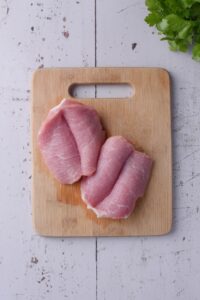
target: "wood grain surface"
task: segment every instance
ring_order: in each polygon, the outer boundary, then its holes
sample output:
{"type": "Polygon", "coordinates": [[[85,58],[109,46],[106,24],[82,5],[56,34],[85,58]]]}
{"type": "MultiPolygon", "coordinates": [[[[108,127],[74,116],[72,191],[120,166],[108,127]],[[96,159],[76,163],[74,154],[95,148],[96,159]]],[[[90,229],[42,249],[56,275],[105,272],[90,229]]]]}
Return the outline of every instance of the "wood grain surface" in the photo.
{"type": "Polygon", "coordinates": [[[37,232],[42,235],[51,236],[122,236],[155,235],[165,234],[170,231],[172,216],[172,165],[171,140],[170,82],[167,71],[157,68],[51,68],[38,70],[34,73],[32,85],[32,104],[31,108],[32,118],[32,148],[33,152],[32,171],[33,176],[32,183],[32,201],[34,225],[37,232]],[[64,98],[72,98],[68,92],[72,85],[81,83],[128,83],[133,86],[134,92],[132,97],[125,99],[79,99],[79,101],[94,106],[101,118],[108,135],[122,135],[132,142],[138,149],[143,150],[153,158],[154,162],[151,180],[144,197],[139,200],[133,214],[126,220],[115,220],[97,219],[93,213],[87,210],[80,197],[79,183],[72,185],[61,185],[52,177],[43,161],[37,146],[37,134],[42,122],[51,108],[56,105],[64,98]]]}

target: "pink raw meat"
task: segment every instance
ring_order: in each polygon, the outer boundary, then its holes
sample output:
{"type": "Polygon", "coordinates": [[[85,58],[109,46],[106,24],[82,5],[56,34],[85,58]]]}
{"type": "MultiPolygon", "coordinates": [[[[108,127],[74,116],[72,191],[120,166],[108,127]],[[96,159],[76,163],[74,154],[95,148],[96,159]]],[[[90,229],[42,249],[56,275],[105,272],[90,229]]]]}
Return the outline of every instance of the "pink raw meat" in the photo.
{"type": "Polygon", "coordinates": [[[63,112],[66,120],[76,141],[76,142],[81,159],[81,164],[82,174],[86,176],[92,174],[96,171],[97,162],[100,150],[101,147],[105,140],[105,135],[102,130],[102,126],[99,120],[99,117],[97,113],[92,107],[84,105],[77,105],[77,103],[71,101],[70,104],[66,103],[65,105],[66,109],[65,108],[63,112]]]}
{"type": "Polygon", "coordinates": [[[95,206],[103,200],[109,194],[115,183],[124,164],[129,156],[133,151],[133,146],[125,140],[127,139],[120,136],[112,137],[108,138],[102,147],[99,158],[96,172],[93,176],[87,177],[82,179],[81,186],[82,194],[83,198],[87,199],[87,203],[92,206],[95,206]]]}
{"type": "Polygon", "coordinates": [[[81,176],[88,176],[95,172],[99,155],[100,149],[105,139],[105,133],[102,128],[99,118],[96,111],[92,107],[84,105],[78,102],[64,99],[59,105],[51,109],[46,119],[43,123],[38,134],[38,144],[45,162],[51,172],[57,180],[63,184],[71,184],[79,180],[81,176]]]}
{"type": "MultiPolygon", "coordinates": [[[[107,161],[105,152],[104,155],[100,154],[100,156],[96,173],[92,176],[83,179],[81,185],[82,198],[86,203],[88,208],[92,209],[98,217],[103,217],[115,219],[120,219],[127,218],[132,212],[138,198],[143,196],[150,176],[152,165],[152,161],[150,157],[143,153],[135,150],[124,138],[119,139],[119,137],[109,138],[101,149],[107,152],[107,161]],[[131,151],[125,160],[121,160],[121,168],[117,176],[112,183],[108,183],[107,177],[98,181],[99,166],[104,166],[104,173],[114,174],[112,172],[115,168],[115,164],[109,164],[107,163],[109,159],[109,147],[104,147],[107,142],[108,144],[110,139],[112,139],[112,143],[116,140],[116,148],[119,141],[131,146],[131,151]],[[102,192],[106,186],[106,193],[102,192]]],[[[112,161],[114,163],[114,159],[112,156],[112,161]]]]}

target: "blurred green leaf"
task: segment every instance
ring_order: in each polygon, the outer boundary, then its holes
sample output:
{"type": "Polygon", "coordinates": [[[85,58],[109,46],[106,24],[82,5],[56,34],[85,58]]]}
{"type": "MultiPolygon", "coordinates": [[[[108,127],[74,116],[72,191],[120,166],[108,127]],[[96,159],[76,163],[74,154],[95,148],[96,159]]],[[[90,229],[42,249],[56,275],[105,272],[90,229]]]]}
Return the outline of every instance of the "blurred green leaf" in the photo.
{"type": "Polygon", "coordinates": [[[159,15],[155,13],[150,13],[145,19],[146,22],[151,26],[153,26],[162,20],[162,17],[159,15]]]}
{"type": "Polygon", "coordinates": [[[199,44],[195,44],[192,51],[192,58],[197,61],[200,61],[200,42],[199,44]]]}

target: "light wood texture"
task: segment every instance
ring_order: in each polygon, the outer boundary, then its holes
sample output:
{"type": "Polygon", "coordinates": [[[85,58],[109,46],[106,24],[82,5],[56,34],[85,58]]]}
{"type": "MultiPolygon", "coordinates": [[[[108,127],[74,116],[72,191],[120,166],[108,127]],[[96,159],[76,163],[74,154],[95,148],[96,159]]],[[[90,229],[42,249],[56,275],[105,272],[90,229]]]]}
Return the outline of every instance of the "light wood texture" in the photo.
{"type": "Polygon", "coordinates": [[[32,93],[32,134],[33,168],[32,194],[33,214],[35,229],[39,234],[49,236],[122,236],[155,235],[165,234],[170,231],[172,216],[172,166],[171,143],[170,81],[167,71],[157,68],[62,68],[37,70],[33,76],[32,93]],[[61,185],[52,177],[44,163],[37,146],[37,134],[42,122],[51,108],[56,105],[64,98],[71,98],[69,91],[70,86],[77,83],[130,83],[134,88],[135,94],[129,99],[80,99],[81,102],[92,105],[98,111],[108,135],[122,135],[135,144],[138,149],[142,149],[154,159],[154,165],[152,175],[149,185],[144,197],[138,201],[136,208],[131,216],[126,220],[117,221],[102,219],[97,219],[93,213],[87,210],[80,197],[79,183],[72,185],[61,185]]]}

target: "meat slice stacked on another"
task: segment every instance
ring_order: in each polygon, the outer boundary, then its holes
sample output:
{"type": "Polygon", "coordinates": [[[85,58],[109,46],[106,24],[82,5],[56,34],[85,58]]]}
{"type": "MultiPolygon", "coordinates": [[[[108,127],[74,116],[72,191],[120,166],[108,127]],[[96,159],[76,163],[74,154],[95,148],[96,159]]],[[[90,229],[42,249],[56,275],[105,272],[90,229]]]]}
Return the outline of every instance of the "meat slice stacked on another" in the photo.
{"type": "Polygon", "coordinates": [[[89,106],[81,104],[77,102],[68,100],[67,103],[65,100],[64,105],[63,114],[66,121],[74,137],[81,159],[81,165],[82,175],[88,176],[96,171],[98,157],[99,155],[100,149],[105,140],[105,133],[102,129],[102,125],[101,125],[99,117],[95,109],[89,106]]]}
{"type": "Polygon", "coordinates": [[[87,199],[86,203],[93,207],[99,204],[110,192],[116,182],[117,179],[125,162],[133,151],[133,148],[131,144],[126,142],[125,138],[119,137],[112,137],[107,139],[102,148],[100,154],[96,172],[94,175],[83,179],[81,184],[82,192],[82,196],[87,199]]]}
{"type": "Polygon", "coordinates": [[[97,170],[95,174],[89,177],[83,178],[81,184],[81,190],[82,198],[87,205],[87,207],[93,210],[98,217],[104,217],[118,219],[127,218],[132,212],[138,198],[143,196],[150,176],[152,165],[152,161],[150,157],[143,153],[138,151],[135,151],[132,145],[124,138],[120,136],[115,136],[106,140],[106,141],[102,147],[97,167],[97,170]]]}
{"type": "Polygon", "coordinates": [[[79,180],[83,175],[88,176],[95,173],[100,149],[105,140],[105,133],[102,128],[98,114],[92,107],[84,105],[78,102],[64,99],[59,105],[51,109],[46,119],[43,123],[38,134],[38,144],[44,160],[50,171],[59,182],[63,184],[71,184],[79,180]]]}

